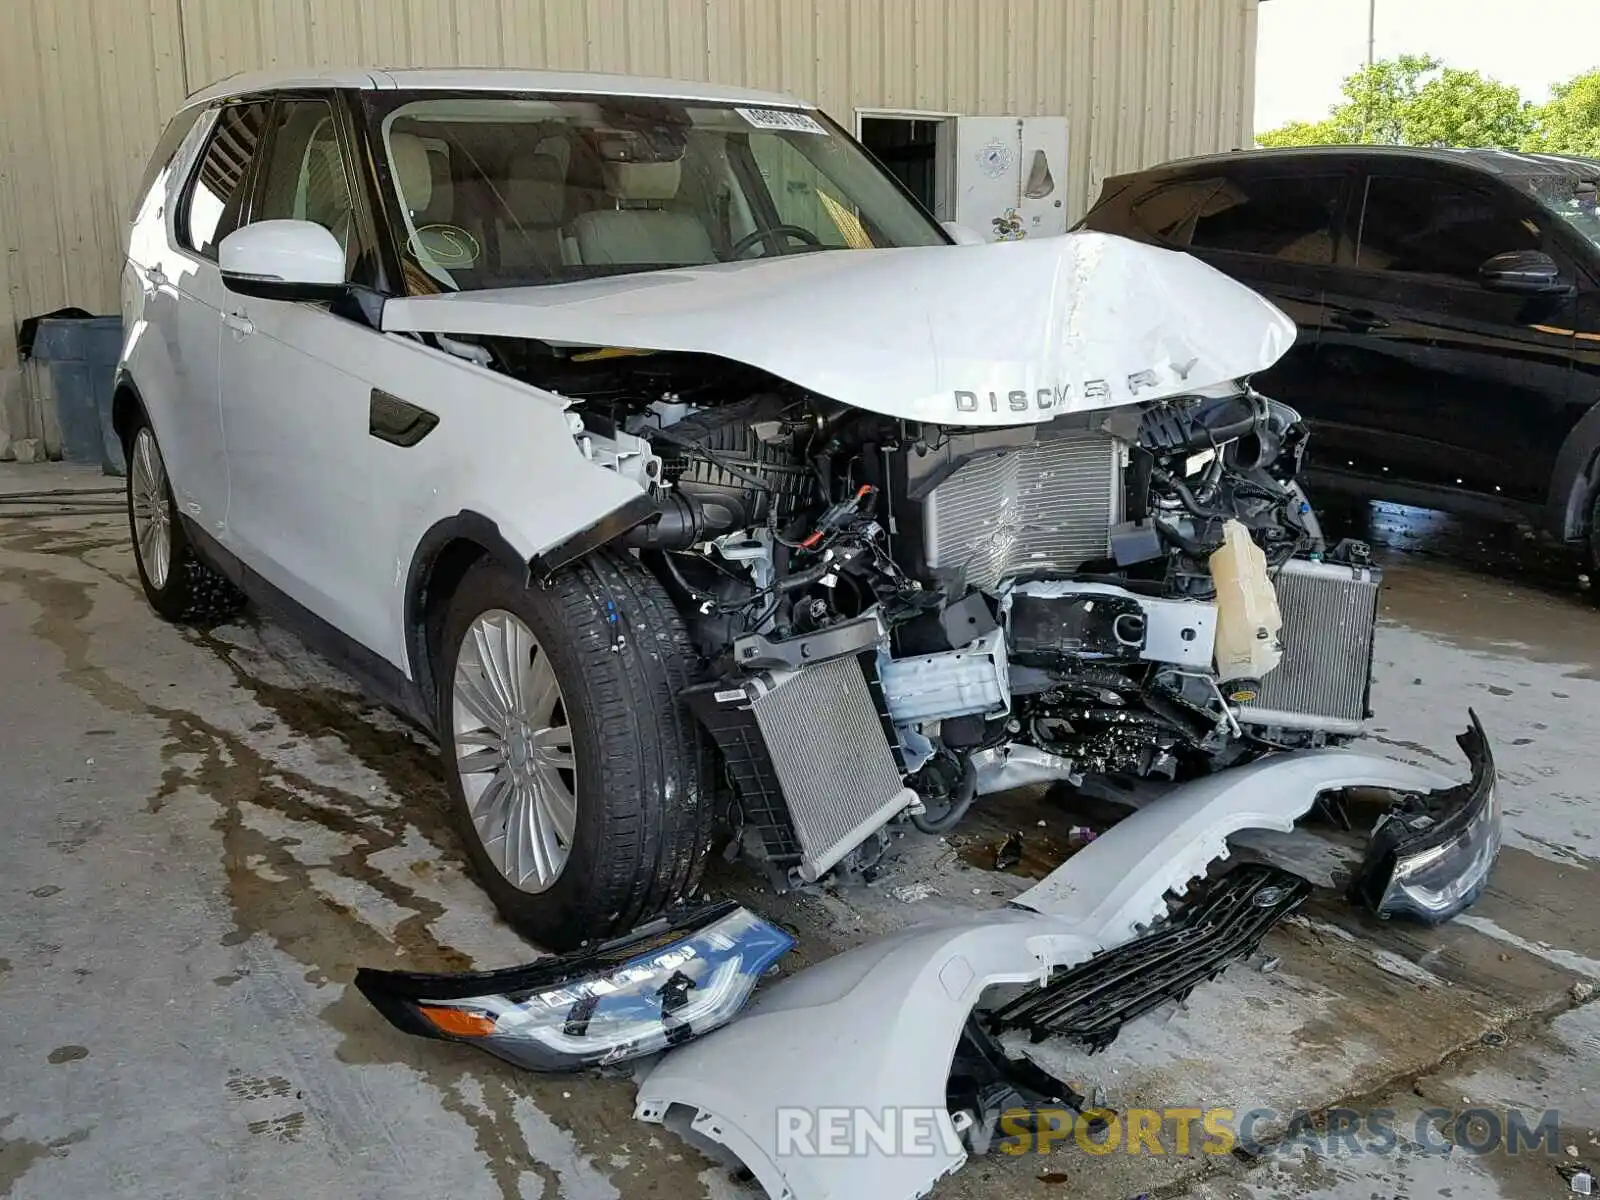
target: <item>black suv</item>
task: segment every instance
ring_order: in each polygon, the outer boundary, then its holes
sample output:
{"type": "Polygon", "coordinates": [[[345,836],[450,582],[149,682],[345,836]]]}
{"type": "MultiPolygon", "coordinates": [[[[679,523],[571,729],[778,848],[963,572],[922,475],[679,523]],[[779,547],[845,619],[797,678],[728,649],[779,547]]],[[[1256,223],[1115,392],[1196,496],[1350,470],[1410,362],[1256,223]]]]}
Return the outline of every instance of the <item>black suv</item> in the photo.
{"type": "Polygon", "coordinates": [[[1503,152],[1357,147],[1243,152],[1189,160],[1106,179],[1100,200],[1080,226],[1189,251],[1271,299],[1299,325],[1297,344],[1257,385],[1301,410],[1314,429],[1312,478],[1321,488],[1499,519],[1525,520],[1587,550],[1591,566],[1600,567],[1600,221],[1595,205],[1600,160],[1503,152]]]}

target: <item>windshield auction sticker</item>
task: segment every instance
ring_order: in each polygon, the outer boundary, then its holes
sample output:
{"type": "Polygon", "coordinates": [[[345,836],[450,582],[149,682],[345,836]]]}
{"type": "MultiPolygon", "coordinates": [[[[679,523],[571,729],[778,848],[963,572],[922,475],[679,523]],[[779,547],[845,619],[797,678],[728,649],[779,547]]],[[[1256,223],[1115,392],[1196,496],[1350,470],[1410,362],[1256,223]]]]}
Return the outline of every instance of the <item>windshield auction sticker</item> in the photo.
{"type": "Polygon", "coordinates": [[[750,124],[757,128],[787,132],[796,132],[820,135],[826,135],[826,129],[810,115],[796,111],[738,107],[734,110],[750,124]]]}

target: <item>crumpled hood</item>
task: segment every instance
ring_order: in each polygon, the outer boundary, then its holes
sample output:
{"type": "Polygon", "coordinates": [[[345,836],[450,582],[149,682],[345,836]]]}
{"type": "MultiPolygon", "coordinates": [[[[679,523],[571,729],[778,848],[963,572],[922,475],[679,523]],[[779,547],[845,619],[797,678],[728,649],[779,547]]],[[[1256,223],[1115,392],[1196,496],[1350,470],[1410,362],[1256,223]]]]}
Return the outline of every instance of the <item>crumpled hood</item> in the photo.
{"type": "Polygon", "coordinates": [[[816,253],[642,273],[573,283],[389,300],[383,309],[384,330],[521,337],[560,343],[713,354],[746,363],[833,400],[898,418],[959,425],[1014,425],[1206,389],[1268,368],[1292,346],[1296,326],[1270,302],[1193,257],[1096,232],[995,244],[816,253]]]}

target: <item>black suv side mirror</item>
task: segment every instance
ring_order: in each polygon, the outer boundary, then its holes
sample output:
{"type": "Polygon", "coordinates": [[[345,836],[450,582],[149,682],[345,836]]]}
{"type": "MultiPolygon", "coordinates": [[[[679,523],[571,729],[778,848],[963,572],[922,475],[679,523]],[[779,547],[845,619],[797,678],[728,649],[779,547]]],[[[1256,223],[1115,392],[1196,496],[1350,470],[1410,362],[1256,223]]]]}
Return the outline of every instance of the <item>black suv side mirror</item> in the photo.
{"type": "Polygon", "coordinates": [[[1536,294],[1566,293],[1572,290],[1570,285],[1561,280],[1558,265],[1551,256],[1541,251],[1513,251],[1495,255],[1484,262],[1479,269],[1480,284],[1488,290],[1511,293],[1536,294]]]}

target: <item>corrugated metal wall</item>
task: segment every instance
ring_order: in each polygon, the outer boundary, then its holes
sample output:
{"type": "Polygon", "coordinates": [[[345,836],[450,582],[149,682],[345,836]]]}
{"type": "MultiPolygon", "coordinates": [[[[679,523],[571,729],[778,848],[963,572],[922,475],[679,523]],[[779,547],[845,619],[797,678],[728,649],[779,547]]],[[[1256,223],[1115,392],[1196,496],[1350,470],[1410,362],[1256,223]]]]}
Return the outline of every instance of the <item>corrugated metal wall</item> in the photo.
{"type": "MultiPolygon", "coordinates": [[[[1251,144],[1257,0],[0,0],[4,34],[0,39],[0,313],[6,324],[71,303],[99,312],[115,311],[120,228],[149,150],[165,118],[187,92],[239,69],[317,65],[507,65],[628,72],[776,88],[814,99],[849,128],[857,107],[921,109],[976,115],[1066,114],[1071,120],[1070,200],[1079,215],[1106,174],[1188,154],[1251,144]]],[[[15,365],[12,338],[0,336],[0,371],[15,365]]]]}

